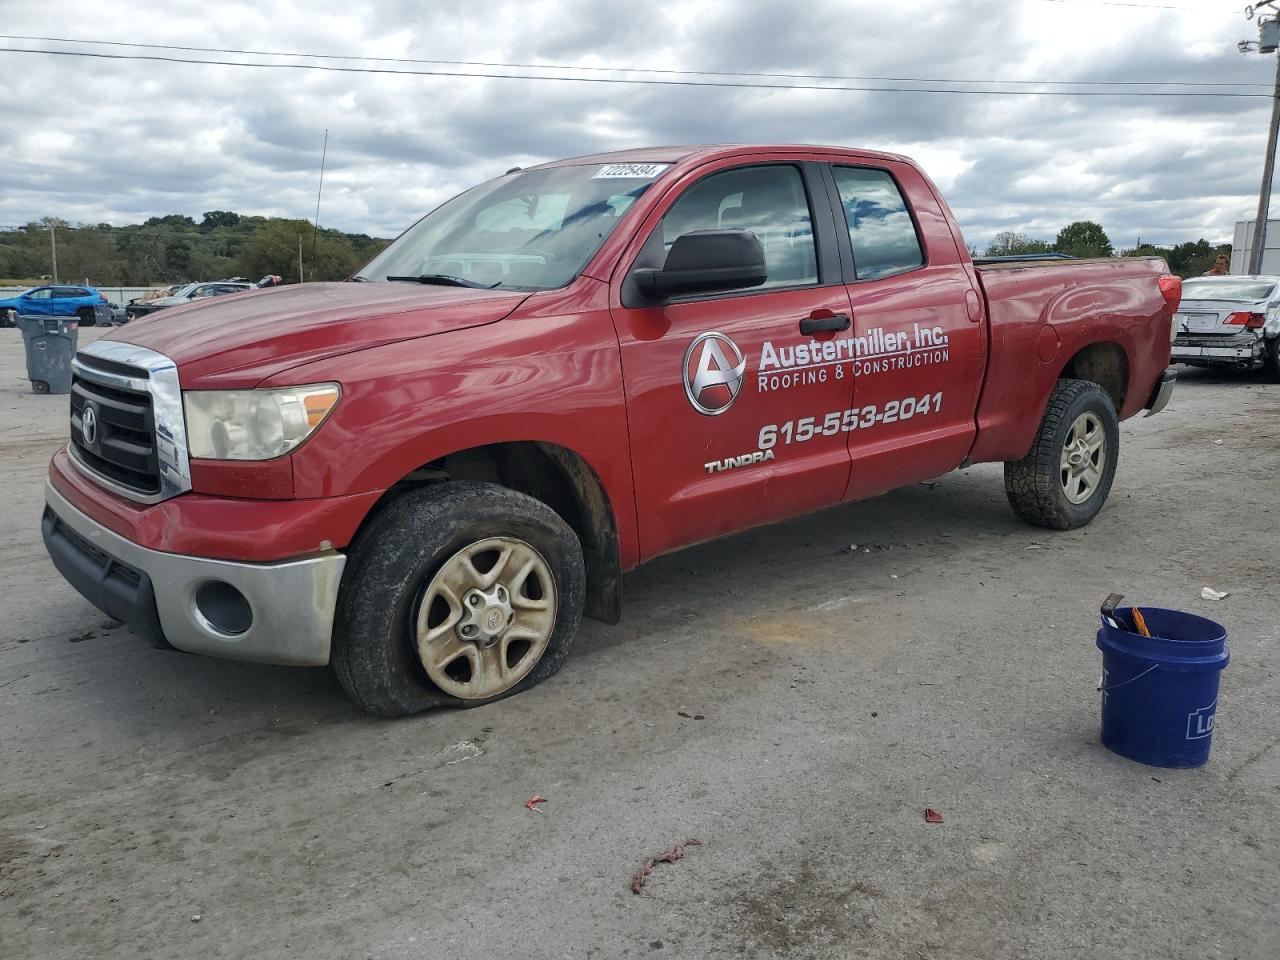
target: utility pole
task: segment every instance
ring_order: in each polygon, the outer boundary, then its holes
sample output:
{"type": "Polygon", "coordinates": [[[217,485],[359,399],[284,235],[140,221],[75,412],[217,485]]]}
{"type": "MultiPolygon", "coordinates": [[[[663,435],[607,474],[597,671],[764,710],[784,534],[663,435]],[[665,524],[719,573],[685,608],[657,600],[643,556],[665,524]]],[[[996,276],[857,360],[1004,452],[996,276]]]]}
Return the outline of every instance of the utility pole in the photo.
{"type": "Polygon", "coordinates": [[[50,221],[49,227],[51,242],[52,275],[54,284],[59,283],[58,272],[56,242],[56,232],[54,223],[50,221]]]}
{"type": "MultiPolygon", "coordinates": [[[[1252,275],[1262,275],[1266,244],[1270,202],[1275,166],[1275,156],[1280,129],[1280,57],[1277,57],[1276,74],[1267,149],[1259,197],[1258,209],[1247,271],[1252,275]]],[[[1255,12],[1264,7],[1270,8],[1270,17],[1259,17],[1259,39],[1256,43],[1248,41],[1239,44],[1238,49],[1243,53],[1255,50],[1262,54],[1274,54],[1280,45],[1280,12],[1274,8],[1275,0],[1267,0],[1255,6],[1245,7],[1246,18],[1253,19],[1255,12]]]]}
{"type": "Polygon", "coordinates": [[[298,235],[298,254],[299,276],[299,283],[304,283],[303,264],[303,238],[301,234],[298,235]]]}
{"type": "Polygon", "coordinates": [[[327,155],[327,142],[328,132],[326,127],[324,134],[324,142],[320,167],[319,180],[315,218],[313,229],[312,255],[314,263],[316,259],[316,247],[318,239],[318,224],[321,200],[325,162],[327,155]]]}

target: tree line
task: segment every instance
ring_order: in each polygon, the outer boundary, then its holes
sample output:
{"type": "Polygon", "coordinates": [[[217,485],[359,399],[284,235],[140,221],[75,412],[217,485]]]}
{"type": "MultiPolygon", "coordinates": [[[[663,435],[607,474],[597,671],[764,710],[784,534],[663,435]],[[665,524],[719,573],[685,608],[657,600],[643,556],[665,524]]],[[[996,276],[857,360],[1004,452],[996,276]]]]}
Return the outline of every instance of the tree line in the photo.
{"type": "Polygon", "coordinates": [[[1231,244],[1212,244],[1204,239],[1167,246],[1140,243],[1132,248],[1116,251],[1102,226],[1092,221],[1078,221],[1063,227],[1053,242],[1033,238],[1021,233],[1009,231],[996,234],[984,252],[984,256],[1012,256],[1055,253],[1084,258],[1123,256],[1158,256],[1164,259],[1172,272],[1184,278],[1204,274],[1211,266],[1218,255],[1231,256],[1231,244]]]}
{"type": "Polygon", "coordinates": [[[245,216],[231,211],[208,211],[199,222],[183,214],[151,218],[140,224],[117,226],[105,223],[75,225],[56,218],[43,218],[11,230],[0,230],[0,284],[35,282],[53,274],[50,229],[56,234],[58,277],[64,281],[83,281],[102,286],[145,286],[241,276],[253,280],[269,274],[281,275],[287,281],[298,281],[299,237],[302,241],[303,268],[306,280],[340,280],[352,274],[390,241],[322,227],[316,234],[308,220],[245,216]]]}

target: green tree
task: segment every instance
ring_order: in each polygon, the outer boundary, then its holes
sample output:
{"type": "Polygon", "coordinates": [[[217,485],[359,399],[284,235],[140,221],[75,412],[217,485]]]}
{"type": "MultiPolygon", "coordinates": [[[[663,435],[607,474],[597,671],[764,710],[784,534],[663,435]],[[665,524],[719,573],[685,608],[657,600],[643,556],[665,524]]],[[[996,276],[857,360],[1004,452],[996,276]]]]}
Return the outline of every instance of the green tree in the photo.
{"type": "Polygon", "coordinates": [[[84,226],[60,232],[58,244],[60,275],[65,280],[84,280],[97,285],[116,285],[122,282],[121,271],[114,238],[110,230],[103,230],[97,227],[84,226]]]}
{"type": "Polygon", "coordinates": [[[305,220],[272,219],[257,228],[241,248],[238,258],[240,275],[256,279],[267,274],[277,274],[288,280],[298,281],[298,254],[300,238],[304,244],[304,263],[306,248],[311,238],[311,225],[305,220]]]}
{"type": "Polygon", "coordinates": [[[237,213],[226,211],[208,211],[203,214],[203,219],[199,226],[202,231],[206,231],[221,227],[234,227],[240,223],[242,217],[237,213]]]}
{"type": "Polygon", "coordinates": [[[41,218],[16,229],[0,230],[0,278],[13,281],[37,281],[52,274],[49,227],[56,229],[60,277],[106,285],[141,285],[192,280],[210,280],[237,275],[256,278],[270,272],[297,281],[298,238],[302,238],[307,280],[344,279],[389,242],[362,234],[350,235],[334,229],[322,229],[314,239],[311,224],[304,220],[280,220],[225,211],[207,211],[198,225],[189,217],[178,214],[152,217],[147,222],[116,227],[105,223],[75,226],[56,218],[41,218]]]}
{"type": "Polygon", "coordinates": [[[1063,228],[1059,233],[1054,244],[1054,251],[1072,256],[1085,258],[1108,257],[1113,256],[1113,247],[1103,228],[1094,221],[1077,221],[1063,228]]]}
{"type": "Polygon", "coordinates": [[[1047,253],[1052,252],[1053,248],[1048,242],[1031,238],[1024,234],[1012,231],[1006,231],[995,234],[985,251],[985,256],[991,257],[1000,256],[1012,256],[1047,253]]]}

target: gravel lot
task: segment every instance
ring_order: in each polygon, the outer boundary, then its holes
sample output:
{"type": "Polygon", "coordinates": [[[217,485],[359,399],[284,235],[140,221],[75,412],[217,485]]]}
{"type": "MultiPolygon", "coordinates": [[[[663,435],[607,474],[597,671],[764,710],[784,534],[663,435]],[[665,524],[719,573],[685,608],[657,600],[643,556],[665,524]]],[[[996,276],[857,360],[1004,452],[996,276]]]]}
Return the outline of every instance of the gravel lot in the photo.
{"type": "Polygon", "coordinates": [[[1020,525],[1005,505],[999,465],[985,465],[880,498],[664,557],[626,578],[626,620],[615,629],[588,622],[564,672],[537,689],[497,705],[388,722],[366,718],[348,702],[327,670],[261,667],[155,651],[90,607],[51,568],[38,535],[45,462],[64,438],[67,398],[28,393],[17,330],[0,331],[0,712],[0,955],[6,957],[611,958],[1258,958],[1280,957],[1280,738],[1278,726],[1280,389],[1256,378],[1187,372],[1168,412],[1123,426],[1122,463],[1109,506],[1090,528],[1060,535],[1020,525]],[[1211,763],[1198,772],[1149,769],[1111,755],[1098,744],[1097,604],[1109,591],[1222,619],[1232,636],[1211,763]],[[629,880],[644,858],[688,837],[703,841],[676,864],[659,864],[639,897],[629,880]],[[1205,584],[1231,593],[1218,605],[1198,598],[1205,584]],[[946,822],[925,824],[924,808],[940,810],[946,822]]]}

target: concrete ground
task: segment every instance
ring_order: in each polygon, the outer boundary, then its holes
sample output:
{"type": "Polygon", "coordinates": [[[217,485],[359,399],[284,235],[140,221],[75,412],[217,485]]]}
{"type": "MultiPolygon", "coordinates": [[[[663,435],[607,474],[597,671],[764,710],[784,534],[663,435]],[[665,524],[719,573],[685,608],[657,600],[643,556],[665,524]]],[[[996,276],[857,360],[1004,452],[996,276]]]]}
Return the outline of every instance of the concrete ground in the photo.
{"type": "Polygon", "coordinates": [[[890,495],[662,558],[626,578],[626,620],[615,629],[588,622],[565,670],[536,690],[492,706],[385,723],[360,714],[325,669],[272,668],[156,652],[89,606],[52,571],[38,536],[45,462],[66,434],[66,398],[28,394],[17,331],[0,330],[0,796],[0,954],[6,958],[611,958],[1235,958],[1280,957],[1280,732],[1278,728],[1280,388],[1253,378],[1188,371],[1167,413],[1124,425],[1121,469],[1108,507],[1090,528],[1065,534],[1033,529],[1016,522],[1004,500],[999,466],[985,465],[890,495]],[[1233,636],[1211,764],[1193,772],[1147,768],[1112,755],[1098,744],[1097,606],[1110,591],[1219,618],[1233,636]],[[640,896],[629,880],[644,858],[688,837],[700,840],[679,863],[658,865],[640,896]],[[1218,604],[1199,599],[1204,585],[1231,592],[1218,604]],[[943,813],[945,823],[924,823],[926,806],[943,813]]]}

